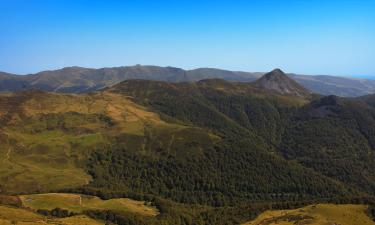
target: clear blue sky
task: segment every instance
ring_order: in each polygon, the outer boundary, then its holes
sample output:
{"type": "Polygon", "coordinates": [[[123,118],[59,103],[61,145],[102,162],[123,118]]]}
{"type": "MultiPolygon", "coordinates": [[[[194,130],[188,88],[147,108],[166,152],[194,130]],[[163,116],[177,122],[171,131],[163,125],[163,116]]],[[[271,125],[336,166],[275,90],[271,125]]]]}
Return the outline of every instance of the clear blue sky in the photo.
{"type": "Polygon", "coordinates": [[[288,72],[311,74],[323,74],[365,76],[375,75],[375,0],[296,0],[230,1],[164,0],[103,1],[61,0],[0,0],[0,70],[20,74],[32,73],[48,69],[54,69],[73,65],[96,68],[140,64],[181,67],[187,69],[201,67],[214,67],[233,70],[256,71],[268,71],[278,66],[288,72]]]}

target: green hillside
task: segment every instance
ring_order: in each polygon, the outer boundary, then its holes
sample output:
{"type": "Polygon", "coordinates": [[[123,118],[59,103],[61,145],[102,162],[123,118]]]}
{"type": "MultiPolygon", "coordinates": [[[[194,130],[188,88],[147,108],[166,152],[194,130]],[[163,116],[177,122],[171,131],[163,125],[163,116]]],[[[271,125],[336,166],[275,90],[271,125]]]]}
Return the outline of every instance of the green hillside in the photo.
{"type": "MultiPolygon", "coordinates": [[[[1,112],[1,133],[0,137],[3,143],[0,147],[3,157],[0,167],[1,191],[7,193],[16,193],[50,191],[65,188],[77,187],[87,184],[92,180],[85,167],[86,162],[94,149],[110,145],[117,139],[132,137],[140,139],[154,131],[171,130],[183,130],[188,128],[180,125],[169,124],[160,120],[159,116],[146,110],[142,107],[133,103],[126,98],[108,93],[102,93],[83,95],[54,94],[35,91],[31,91],[18,94],[4,95],[0,98],[1,112]]],[[[137,143],[140,151],[146,151],[142,143],[137,143]]]]}
{"type": "Polygon", "coordinates": [[[375,110],[355,100],[328,96],[313,102],[300,110],[291,117],[283,137],[283,141],[280,145],[280,149],[287,159],[292,159],[297,160],[307,167],[312,168],[322,174],[334,178],[352,186],[355,186],[371,194],[375,194],[375,178],[374,174],[375,168],[375,128],[375,110]]]}
{"type": "MultiPolygon", "coordinates": [[[[204,126],[220,133],[219,135],[225,136],[225,141],[230,141],[230,137],[235,137],[235,141],[249,139],[252,143],[246,146],[259,147],[262,151],[267,150],[289,160],[297,160],[300,164],[321,174],[342,182],[350,188],[357,188],[372,195],[375,193],[373,188],[374,176],[374,140],[375,110],[355,99],[348,99],[329,96],[310,101],[290,96],[269,95],[244,84],[235,84],[222,81],[197,82],[193,85],[187,84],[173,84],[160,83],[148,84],[147,92],[143,92],[142,89],[136,89],[137,85],[143,86],[142,81],[129,81],[117,86],[118,90],[114,89],[114,92],[135,96],[138,103],[154,108],[158,112],[200,126],[204,126]],[[211,113],[200,113],[208,110],[211,113]],[[155,88],[164,84],[163,88],[155,88]]],[[[229,145],[233,148],[233,144],[229,145]]]]}

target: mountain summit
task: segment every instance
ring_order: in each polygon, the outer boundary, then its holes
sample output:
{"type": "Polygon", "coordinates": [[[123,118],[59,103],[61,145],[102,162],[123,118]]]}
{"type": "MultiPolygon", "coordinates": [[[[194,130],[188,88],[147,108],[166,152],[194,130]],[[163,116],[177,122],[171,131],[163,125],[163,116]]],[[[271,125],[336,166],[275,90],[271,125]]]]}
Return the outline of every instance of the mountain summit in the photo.
{"type": "Polygon", "coordinates": [[[257,80],[254,83],[256,87],[268,90],[271,90],[276,92],[280,94],[288,94],[303,97],[309,97],[311,92],[286,75],[282,70],[278,69],[274,69],[274,70],[268,73],[267,73],[257,80]]]}

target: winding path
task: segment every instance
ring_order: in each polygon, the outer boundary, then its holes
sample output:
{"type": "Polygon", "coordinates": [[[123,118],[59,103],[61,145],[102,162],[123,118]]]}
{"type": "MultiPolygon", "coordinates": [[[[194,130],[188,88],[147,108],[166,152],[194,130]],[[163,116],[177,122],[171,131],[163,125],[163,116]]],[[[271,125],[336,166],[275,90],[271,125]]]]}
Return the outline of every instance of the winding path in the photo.
{"type": "Polygon", "coordinates": [[[3,163],[4,162],[8,160],[9,162],[10,158],[11,148],[9,147],[7,152],[6,155],[7,156],[3,159],[3,163]]]}

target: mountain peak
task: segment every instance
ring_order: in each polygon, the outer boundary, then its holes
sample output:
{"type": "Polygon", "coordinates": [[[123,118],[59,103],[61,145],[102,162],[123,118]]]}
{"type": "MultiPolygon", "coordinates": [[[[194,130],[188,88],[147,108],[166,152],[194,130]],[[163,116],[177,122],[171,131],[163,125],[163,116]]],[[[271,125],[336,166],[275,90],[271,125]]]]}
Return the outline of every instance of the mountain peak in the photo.
{"type": "Polygon", "coordinates": [[[280,94],[284,94],[293,95],[301,97],[309,97],[310,95],[310,91],[305,88],[289,77],[280,69],[277,68],[268,73],[267,73],[257,80],[254,83],[256,87],[268,90],[271,90],[276,92],[280,94]]]}
{"type": "Polygon", "coordinates": [[[281,69],[277,68],[275,69],[270,72],[266,73],[263,77],[267,78],[268,79],[276,79],[274,78],[283,79],[289,79],[289,78],[281,69]]]}
{"type": "Polygon", "coordinates": [[[274,73],[285,74],[281,69],[277,68],[275,68],[275,69],[270,72],[270,73],[274,73]]]}

